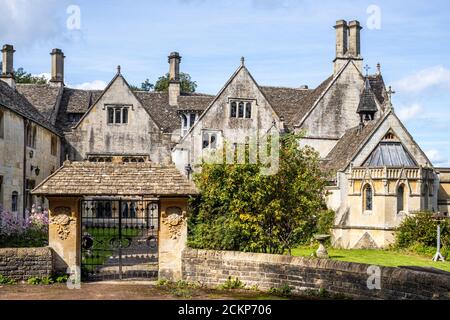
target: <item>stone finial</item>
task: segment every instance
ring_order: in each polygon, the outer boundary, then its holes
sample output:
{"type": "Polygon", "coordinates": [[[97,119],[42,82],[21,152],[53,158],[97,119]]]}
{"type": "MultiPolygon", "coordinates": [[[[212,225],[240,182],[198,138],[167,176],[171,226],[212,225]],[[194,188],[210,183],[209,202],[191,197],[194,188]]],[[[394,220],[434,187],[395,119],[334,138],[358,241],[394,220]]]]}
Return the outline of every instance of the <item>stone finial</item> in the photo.
{"type": "Polygon", "coordinates": [[[245,66],[245,57],[241,56],[243,57],[240,58],[241,66],[245,66]]]}
{"type": "Polygon", "coordinates": [[[370,67],[367,63],[364,67],[364,68],[366,72],[366,77],[368,77],[369,73],[370,67]]]}
{"type": "Polygon", "coordinates": [[[388,96],[388,107],[389,109],[393,109],[392,100],[392,95],[396,93],[396,91],[393,91],[391,87],[392,86],[389,86],[387,91],[386,92],[388,96]]]}
{"type": "Polygon", "coordinates": [[[381,75],[381,64],[378,62],[376,66],[377,70],[376,75],[381,75]]]}
{"type": "Polygon", "coordinates": [[[119,64],[117,67],[117,73],[120,74],[121,74],[121,67],[119,64]]]}

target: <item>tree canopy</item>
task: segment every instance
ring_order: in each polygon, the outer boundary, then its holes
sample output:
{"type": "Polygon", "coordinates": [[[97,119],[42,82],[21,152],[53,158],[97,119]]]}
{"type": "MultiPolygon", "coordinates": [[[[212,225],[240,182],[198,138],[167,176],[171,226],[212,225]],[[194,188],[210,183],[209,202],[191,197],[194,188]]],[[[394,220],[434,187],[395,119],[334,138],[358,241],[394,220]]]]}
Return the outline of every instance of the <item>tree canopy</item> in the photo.
{"type": "MultiPolygon", "coordinates": [[[[43,76],[38,76],[32,75],[32,74],[25,71],[24,68],[21,67],[16,70],[15,70],[14,74],[15,82],[21,84],[44,84],[48,83],[48,80],[43,76]]],[[[2,68],[2,62],[0,62],[0,71],[2,68]]]]}
{"type": "Polygon", "coordinates": [[[190,247],[219,250],[234,250],[282,254],[299,244],[308,243],[315,233],[329,233],[335,213],[326,209],[325,198],[326,176],[319,170],[319,154],[310,147],[299,148],[298,142],[299,136],[295,134],[286,134],[281,137],[279,169],[274,175],[262,175],[261,163],[253,164],[203,164],[201,173],[195,174],[194,179],[201,195],[191,200],[192,214],[189,220],[189,230],[188,243],[190,247]]]}
{"type": "MultiPolygon", "coordinates": [[[[197,87],[197,83],[191,79],[191,77],[189,74],[181,72],[180,74],[181,92],[188,93],[195,92],[197,87]]],[[[169,85],[169,81],[170,77],[168,72],[166,75],[159,77],[159,78],[155,84],[154,89],[159,92],[164,92],[168,90],[169,85]]]]}

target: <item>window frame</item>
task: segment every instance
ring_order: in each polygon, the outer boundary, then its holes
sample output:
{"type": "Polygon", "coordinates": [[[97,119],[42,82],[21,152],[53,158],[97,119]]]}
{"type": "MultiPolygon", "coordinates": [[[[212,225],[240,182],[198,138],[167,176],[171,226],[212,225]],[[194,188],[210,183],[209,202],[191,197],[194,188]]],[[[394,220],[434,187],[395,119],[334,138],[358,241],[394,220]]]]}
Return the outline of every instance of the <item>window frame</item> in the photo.
{"type": "Polygon", "coordinates": [[[34,149],[36,149],[36,142],[37,130],[37,126],[31,122],[28,122],[26,126],[26,147],[34,149]]]}
{"type": "Polygon", "coordinates": [[[229,103],[230,107],[229,112],[229,117],[235,119],[245,119],[249,120],[252,119],[253,110],[253,106],[256,101],[255,99],[245,99],[233,98],[229,98],[229,103]]]}
{"type": "Polygon", "coordinates": [[[17,191],[13,191],[11,195],[11,212],[15,213],[18,212],[19,193],[17,191]]]}
{"type": "Polygon", "coordinates": [[[130,109],[133,110],[132,106],[128,105],[105,105],[106,113],[106,121],[107,125],[126,125],[129,123],[129,119],[130,109]]]}
{"type": "Polygon", "coordinates": [[[373,198],[374,200],[374,190],[371,184],[367,183],[363,186],[362,193],[362,208],[364,213],[369,213],[373,212],[374,203],[373,198]]]}
{"type": "Polygon", "coordinates": [[[399,214],[405,212],[406,212],[407,203],[407,199],[405,191],[405,184],[401,183],[397,188],[396,196],[397,204],[397,213],[399,214]],[[401,189],[401,193],[400,191],[401,189]]]}
{"type": "Polygon", "coordinates": [[[52,156],[57,156],[58,142],[57,137],[54,135],[52,135],[50,140],[50,151],[52,156]]]}

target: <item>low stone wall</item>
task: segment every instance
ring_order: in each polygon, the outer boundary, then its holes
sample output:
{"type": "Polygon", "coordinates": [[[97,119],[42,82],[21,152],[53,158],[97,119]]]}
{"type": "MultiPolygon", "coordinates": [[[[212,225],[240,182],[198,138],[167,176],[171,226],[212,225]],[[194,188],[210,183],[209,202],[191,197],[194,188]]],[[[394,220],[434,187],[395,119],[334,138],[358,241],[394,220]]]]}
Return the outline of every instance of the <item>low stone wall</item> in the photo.
{"type": "Polygon", "coordinates": [[[187,281],[200,282],[210,286],[216,286],[225,282],[229,276],[237,277],[248,286],[257,285],[259,289],[266,290],[286,284],[292,288],[294,293],[299,293],[306,289],[324,289],[332,293],[339,293],[358,299],[450,299],[450,272],[428,272],[412,270],[403,268],[383,267],[375,268],[375,272],[379,269],[380,289],[369,289],[367,283],[378,284],[370,277],[374,271],[369,265],[332,260],[290,256],[223,251],[217,251],[185,249],[183,253],[183,279],[187,281]]]}
{"type": "Polygon", "coordinates": [[[26,280],[31,277],[44,277],[49,275],[53,272],[52,253],[52,249],[48,247],[41,248],[0,248],[0,275],[18,280],[26,280]]]}

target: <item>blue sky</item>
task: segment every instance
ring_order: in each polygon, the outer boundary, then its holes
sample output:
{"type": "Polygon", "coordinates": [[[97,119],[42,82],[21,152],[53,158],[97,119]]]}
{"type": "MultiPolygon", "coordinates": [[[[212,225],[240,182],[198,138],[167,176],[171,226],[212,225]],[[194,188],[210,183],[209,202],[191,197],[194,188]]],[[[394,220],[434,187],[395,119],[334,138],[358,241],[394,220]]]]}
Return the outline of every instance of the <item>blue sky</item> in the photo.
{"type": "Polygon", "coordinates": [[[13,44],[16,50],[15,65],[35,74],[48,73],[50,68],[50,50],[55,47],[61,48],[66,56],[66,83],[71,86],[90,88],[103,87],[113,76],[119,63],[122,67],[122,72],[130,83],[138,84],[148,77],[153,82],[168,70],[167,55],[172,51],[179,51],[182,56],[182,71],[189,73],[198,84],[198,91],[216,94],[238,66],[240,57],[245,56],[246,64],[258,83],[266,85],[297,87],[304,84],[314,87],[331,74],[334,55],[335,35],[333,25],[337,19],[359,20],[363,26],[361,44],[364,59],[374,73],[376,63],[380,62],[385,82],[396,91],[393,101],[396,112],[435,165],[450,166],[450,30],[450,4],[446,1],[324,1],[274,0],[226,0],[220,1],[196,0],[134,1],[106,0],[89,1],[79,0],[0,0],[3,15],[0,21],[0,42],[13,44]]]}

